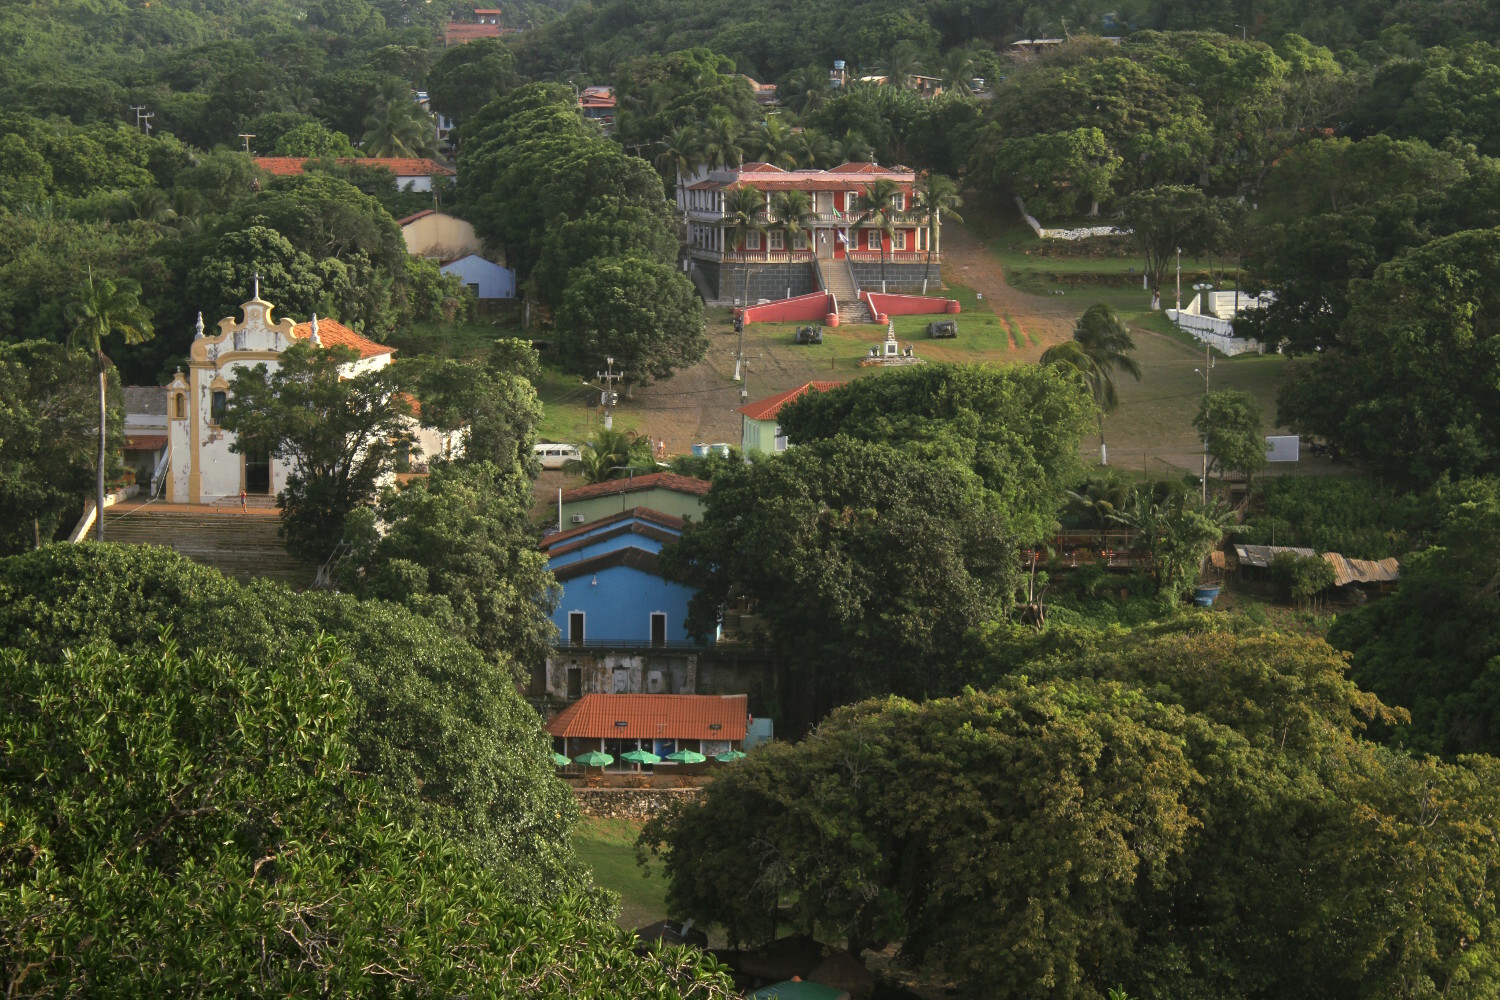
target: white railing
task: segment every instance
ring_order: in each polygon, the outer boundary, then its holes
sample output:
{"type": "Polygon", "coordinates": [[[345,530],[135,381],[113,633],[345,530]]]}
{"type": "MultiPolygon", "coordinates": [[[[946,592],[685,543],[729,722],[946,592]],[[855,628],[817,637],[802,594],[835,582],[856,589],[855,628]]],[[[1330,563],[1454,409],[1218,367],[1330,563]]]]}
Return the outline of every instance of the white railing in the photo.
{"type": "Polygon", "coordinates": [[[1199,315],[1173,309],[1166,309],[1167,318],[1177,324],[1179,328],[1188,331],[1199,341],[1210,345],[1225,355],[1232,356],[1248,353],[1265,353],[1265,347],[1258,340],[1234,337],[1232,322],[1214,317],[1199,315]]]}
{"type": "Polygon", "coordinates": [[[157,463],[150,480],[149,493],[151,497],[159,496],[164,485],[165,477],[170,465],[170,447],[164,451],[161,458],[157,463]]]}

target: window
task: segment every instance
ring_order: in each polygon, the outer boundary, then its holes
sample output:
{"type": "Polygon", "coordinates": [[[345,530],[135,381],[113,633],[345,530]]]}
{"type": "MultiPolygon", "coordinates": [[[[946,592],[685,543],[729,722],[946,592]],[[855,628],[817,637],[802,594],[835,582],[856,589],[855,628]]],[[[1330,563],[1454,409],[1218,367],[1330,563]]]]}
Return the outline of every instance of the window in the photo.
{"type": "Polygon", "coordinates": [[[930,249],[931,238],[931,231],[927,228],[923,227],[916,230],[916,250],[925,252],[930,249]]]}
{"type": "Polygon", "coordinates": [[[175,415],[176,419],[186,419],[187,415],[186,395],[179,393],[174,395],[175,415]]]}
{"type": "Polygon", "coordinates": [[[581,644],[585,637],[585,613],[580,611],[569,612],[569,643],[574,644],[581,644]]]}
{"type": "Polygon", "coordinates": [[[898,193],[892,197],[891,203],[893,208],[897,211],[906,211],[906,195],[903,193],[898,193]]]}
{"type": "Polygon", "coordinates": [[[907,230],[898,229],[893,231],[892,238],[892,249],[905,251],[907,247],[907,230]]]}
{"type": "Polygon", "coordinates": [[[845,207],[846,211],[854,211],[858,203],[859,193],[852,190],[845,192],[845,207]]]}
{"type": "Polygon", "coordinates": [[[774,451],[778,453],[785,451],[788,443],[786,435],[778,424],[775,432],[774,445],[774,451]]]}
{"type": "Polygon", "coordinates": [[[466,285],[476,298],[480,298],[480,285],[476,282],[471,282],[466,285]]]}
{"type": "Polygon", "coordinates": [[[773,251],[779,251],[784,249],[784,232],[780,230],[775,230],[768,233],[768,248],[773,251]]]}
{"type": "Polygon", "coordinates": [[[653,646],[664,646],[667,638],[667,615],[663,613],[650,613],[650,641],[653,646]]]}
{"type": "Polygon", "coordinates": [[[760,250],[760,234],[757,232],[746,233],[744,242],[746,250],[760,250]]]}
{"type": "Polygon", "coordinates": [[[214,390],[211,394],[211,418],[214,423],[219,423],[226,413],[227,407],[227,391],[221,390],[214,390]]]}
{"type": "Polygon", "coordinates": [[[808,235],[804,232],[799,232],[793,235],[793,249],[799,251],[808,249],[808,235]]]}

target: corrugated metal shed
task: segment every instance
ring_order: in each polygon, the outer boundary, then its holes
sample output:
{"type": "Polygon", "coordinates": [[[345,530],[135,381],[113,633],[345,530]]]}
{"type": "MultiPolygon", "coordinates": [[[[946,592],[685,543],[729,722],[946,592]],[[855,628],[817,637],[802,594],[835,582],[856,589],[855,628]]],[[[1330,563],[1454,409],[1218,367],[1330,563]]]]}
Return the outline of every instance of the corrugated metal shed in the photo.
{"type": "Polygon", "coordinates": [[[1242,567],[1267,568],[1276,555],[1286,552],[1292,553],[1305,558],[1318,555],[1312,548],[1235,544],[1234,549],[1242,567]]]}
{"type": "Polygon", "coordinates": [[[1376,561],[1347,558],[1337,553],[1324,553],[1323,558],[1334,568],[1336,576],[1335,586],[1343,586],[1353,583],[1372,583],[1391,582],[1397,580],[1399,575],[1399,562],[1394,557],[1376,561]]]}

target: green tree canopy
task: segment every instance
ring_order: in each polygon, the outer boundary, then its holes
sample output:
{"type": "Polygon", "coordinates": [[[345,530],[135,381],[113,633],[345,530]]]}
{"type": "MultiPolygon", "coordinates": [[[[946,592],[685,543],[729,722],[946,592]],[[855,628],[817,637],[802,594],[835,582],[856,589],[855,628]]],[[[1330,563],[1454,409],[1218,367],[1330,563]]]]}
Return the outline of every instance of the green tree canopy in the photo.
{"type": "Polygon", "coordinates": [[[790,439],[800,444],[842,436],[897,446],[918,462],[948,457],[975,470],[986,488],[997,494],[1007,536],[1022,544],[1038,544],[1051,534],[1066,487],[1079,480],[1078,446],[1093,418],[1094,408],[1082,384],[1058,372],[1033,366],[927,364],[854,381],[829,392],[805,394],[782,408],[777,419],[790,439]]]}
{"type": "Polygon", "coordinates": [[[1015,540],[1007,535],[997,497],[968,469],[937,456],[920,462],[893,445],[839,437],[803,442],[773,460],[722,472],[705,501],[704,515],[662,557],[667,572],[698,589],[690,605],[688,628],[699,635],[713,632],[722,607],[738,597],[750,600],[765,619],[778,653],[789,658],[794,679],[818,711],[878,691],[916,695],[948,689],[947,665],[966,631],[1005,612],[1018,571],[1015,540]]]}
{"type": "Polygon", "coordinates": [[[173,643],[126,651],[103,644],[77,648],[70,655],[34,658],[16,649],[0,650],[0,689],[4,826],[0,828],[0,918],[13,934],[0,974],[0,984],[15,995],[45,995],[87,988],[98,996],[218,993],[267,997],[310,992],[371,995],[392,991],[469,989],[504,994],[635,997],[662,991],[684,996],[728,996],[711,963],[684,951],[631,956],[619,932],[589,918],[586,908],[565,895],[533,906],[509,900],[502,878],[428,834],[413,834],[393,825],[374,786],[356,775],[356,756],[348,745],[350,683],[336,643],[308,638],[255,663],[220,652],[181,653],[173,643]]]}
{"type": "Polygon", "coordinates": [[[413,440],[410,428],[411,408],[397,375],[389,368],[350,374],[343,367],[357,358],[352,348],[323,348],[301,341],[283,351],[273,372],[263,364],[234,370],[227,409],[220,423],[235,438],[232,449],[241,453],[257,447],[291,465],[285,486],[278,498],[282,514],[281,534],[291,553],[321,562],[341,540],[344,522],[350,511],[373,502],[380,478],[393,471],[398,454],[413,440]]]}
{"type": "Polygon", "coordinates": [[[1205,393],[1193,421],[1193,426],[1205,440],[1205,446],[1210,459],[1210,469],[1217,468],[1251,477],[1268,463],[1264,427],[1264,418],[1253,394],[1239,390],[1221,390],[1205,393]]]}
{"type": "Polygon", "coordinates": [[[702,311],[690,281],[670,264],[628,256],[616,258],[597,258],[574,272],[554,321],[559,359],[570,371],[588,375],[598,370],[605,357],[613,357],[632,382],[643,385],[666,378],[702,359],[707,347],[702,311]]]}
{"type": "Polygon", "coordinates": [[[331,634],[347,651],[349,724],[350,768],[374,780],[400,828],[419,827],[460,848],[491,870],[510,896],[536,902],[568,893],[594,893],[569,851],[569,831],[578,814],[572,797],[546,758],[548,739],[535,712],[516,694],[512,669],[476,652],[446,626],[390,604],[324,592],[297,594],[267,581],[244,586],[161,548],[88,544],[51,546],[0,563],[0,646],[16,647],[36,661],[61,662],[71,650],[95,641],[108,642],[132,655],[155,655],[162,631],[244,663],[250,672],[271,671],[288,651],[331,634]]]}
{"type": "Polygon", "coordinates": [[[461,125],[492,100],[504,96],[517,82],[514,57],[500,40],[482,38],[447,50],[437,61],[427,78],[427,85],[433,109],[461,125]]]}
{"type": "Polygon", "coordinates": [[[1320,436],[1335,443],[1352,460],[1395,481],[1415,485],[1433,483],[1445,474],[1460,477],[1500,472],[1500,342],[1490,318],[1500,304],[1500,228],[1460,232],[1405,252],[1377,269],[1373,278],[1351,285],[1354,306],[1339,331],[1338,338],[1314,364],[1295,374],[1279,399],[1279,420],[1301,433],[1320,436]]]}

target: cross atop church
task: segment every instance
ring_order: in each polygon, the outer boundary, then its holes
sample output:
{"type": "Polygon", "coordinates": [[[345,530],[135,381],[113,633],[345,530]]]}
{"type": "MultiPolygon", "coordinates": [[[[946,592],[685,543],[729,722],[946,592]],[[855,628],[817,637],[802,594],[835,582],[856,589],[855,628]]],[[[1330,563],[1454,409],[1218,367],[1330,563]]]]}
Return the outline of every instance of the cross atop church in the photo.
{"type": "Polygon", "coordinates": [[[257,270],[254,274],[254,287],[253,300],[260,300],[260,276],[257,270]]]}

